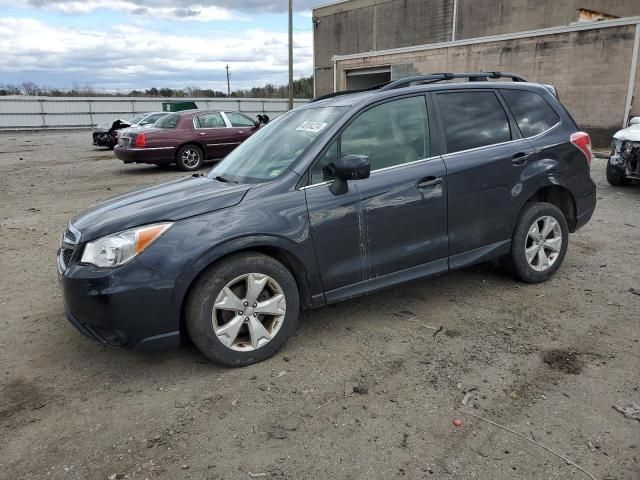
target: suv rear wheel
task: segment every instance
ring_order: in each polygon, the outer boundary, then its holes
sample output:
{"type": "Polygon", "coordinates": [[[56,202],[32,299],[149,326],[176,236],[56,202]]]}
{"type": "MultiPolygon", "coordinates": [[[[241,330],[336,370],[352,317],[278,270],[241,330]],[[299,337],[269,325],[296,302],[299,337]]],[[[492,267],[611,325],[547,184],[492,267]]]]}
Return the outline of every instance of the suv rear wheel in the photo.
{"type": "Polygon", "coordinates": [[[190,338],[202,353],[214,362],[227,366],[243,366],[255,363],[270,357],[284,344],[295,328],[300,314],[300,303],[297,285],[288,269],[273,258],[257,253],[242,253],[228,258],[213,266],[198,280],[188,298],[186,306],[186,325],[190,338]]]}
{"type": "Polygon", "coordinates": [[[568,228],[566,218],[560,209],[553,204],[543,202],[539,203],[532,203],[525,207],[519,218],[512,237],[511,253],[503,258],[503,262],[510,273],[516,278],[528,283],[539,283],[547,280],[557,271],[564,259],[568,245],[568,228]]]}

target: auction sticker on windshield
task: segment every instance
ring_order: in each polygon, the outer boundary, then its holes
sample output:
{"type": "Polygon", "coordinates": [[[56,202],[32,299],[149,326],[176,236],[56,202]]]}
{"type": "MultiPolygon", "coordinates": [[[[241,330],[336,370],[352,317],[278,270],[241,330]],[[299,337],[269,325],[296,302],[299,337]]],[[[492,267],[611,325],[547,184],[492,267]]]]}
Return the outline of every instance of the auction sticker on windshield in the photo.
{"type": "Polygon", "coordinates": [[[310,121],[305,121],[296,128],[297,131],[301,131],[315,133],[319,132],[327,126],[327,123],[310,121]]]}

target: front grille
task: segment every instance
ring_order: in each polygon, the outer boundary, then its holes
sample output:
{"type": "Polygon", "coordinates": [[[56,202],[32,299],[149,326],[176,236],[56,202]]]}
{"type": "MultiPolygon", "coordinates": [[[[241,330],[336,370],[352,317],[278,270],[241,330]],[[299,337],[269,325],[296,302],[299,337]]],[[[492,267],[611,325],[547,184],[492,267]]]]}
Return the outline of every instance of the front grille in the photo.
{"type": "Polygon", "coordinates": [[[74,253],[80,240],[81,235],[79,231],[70,224],[65,230],[62,236],[60,248],[58,252],[58,257],[57,262],[60,273],[64,273],[70,263],[73,259],[74,253]]]}
{"type": "Polygon", "coordinates": [[[73,249],[63,248],[62,251],[63,259],[65,266],[69,264],[73,255],[74,250],[73,249]]]}
{"type": "Polygon", "coordinates": [[[73,257],[74,252],[76,248],[71,248],[64,246],[59,249],[58,255],[58,266],[61,273],[65,272],[73,257]]]}

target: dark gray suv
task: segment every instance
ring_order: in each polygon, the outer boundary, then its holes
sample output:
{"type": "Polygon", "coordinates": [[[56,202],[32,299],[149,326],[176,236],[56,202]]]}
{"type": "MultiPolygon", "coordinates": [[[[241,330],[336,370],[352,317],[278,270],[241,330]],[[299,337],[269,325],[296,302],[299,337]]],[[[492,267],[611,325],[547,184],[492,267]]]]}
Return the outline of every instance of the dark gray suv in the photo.
{"type": "Polygon", "coordinates": [[[302,309],[317,307],[394,285],[500,257],[508,271],[519,280],[532,283],[544,281],[558,270],[566,254],[569,234],[588,222],[596,206],[596,186],[590,177],[591,146],[589,136],[579,130],[551,87],[526,82],[518,76],[498,73],[439,74],[400,80],[369,91],[336,93],[284,114],[253,135],[205,176],[198,175],[129,193],[90,208],[73,219],[63,236],[58,263],[68,319],[84,334],[106,344],[139,348],[173,347],[189,338],[209,359],[231,367],[251,364],[273,355],[293,332],[302,309]],[[503,76],[512,82],[491,82],[503,76]]]}

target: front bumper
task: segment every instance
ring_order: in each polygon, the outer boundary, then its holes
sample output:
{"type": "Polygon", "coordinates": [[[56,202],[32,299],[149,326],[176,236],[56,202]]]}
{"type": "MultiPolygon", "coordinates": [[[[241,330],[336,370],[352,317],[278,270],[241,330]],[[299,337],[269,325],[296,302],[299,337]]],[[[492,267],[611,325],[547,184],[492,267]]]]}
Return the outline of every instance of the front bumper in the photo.
{"type": "Polygon", "coordinates": [[[129,263],[114,269],[101,269],[88,265],[71,264],[59,275],[64,294],[65,314],[68,320],[84,335],[105,344],[145,350],[155,350],[173,348],[180,346],[180,320],[182,300],[186,291],[186,284],[171,276],[149,267],[136,258],[129,263]]]}
{"type": "Polygon", "coordinates": [[[114,152],[116,157],[126,163],[166,164],[175,161],[175,147],[138,148],[128,147],[117,145],[114,148],[114,152]]]}

